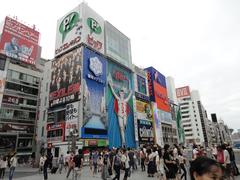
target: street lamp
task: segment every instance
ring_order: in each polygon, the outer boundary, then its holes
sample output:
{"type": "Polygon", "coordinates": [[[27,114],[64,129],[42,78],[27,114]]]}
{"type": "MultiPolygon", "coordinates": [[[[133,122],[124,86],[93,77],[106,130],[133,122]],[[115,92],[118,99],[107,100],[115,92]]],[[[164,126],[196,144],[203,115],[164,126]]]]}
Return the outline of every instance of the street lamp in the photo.
{"type": "Polygon", "coordinates": [[[76,142],[78,135],[78,131],[75,127],[74,129],[72,128],[68,131],[70,131],[70,135],[72,143],[71,141],[71,150],[75,155],[76,142]]]}

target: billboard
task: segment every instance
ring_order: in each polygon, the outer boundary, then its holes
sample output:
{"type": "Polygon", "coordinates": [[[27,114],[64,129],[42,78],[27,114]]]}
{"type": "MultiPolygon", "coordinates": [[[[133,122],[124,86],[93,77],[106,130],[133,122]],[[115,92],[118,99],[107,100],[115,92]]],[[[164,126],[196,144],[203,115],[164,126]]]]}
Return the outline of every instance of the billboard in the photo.
{"type": "Polygon", "coordinates": [[[177,98],[182,98],[183,97],[190,96],[190,90],[189,86],[183,86],[185,87],[176,88],[176,94],[177,98]]]}
{"type": "Polygon", "coordinates": [[[79,112],[79,102],[73,102],[75,103],[71,103],[66,105],[65,118],[65,135],[66,137],[70,135],[70,129],[78,129],[79,112]]]}
{"type": "Polygon", "coordinates": [[[62,123],[57,123],[47,124],[47,141],[50,142],[63,142],[64,140],[65,134],[64,136],[65,130],[65,125],[62,121],[62,123]]]}
{"type": "Polygon", "coordinates": [[[1,37],[0,46],[0,52],[5,55],[12,58],[17,59],[26,63],[30,64],[34,64],[37,62],[35,62],[38,57],[38,51],[39,45],[38,47],[39,37],[39,32],[38,32],[33,28],[31,28],[9,17],[6,17],[1,37]]]}
{"type": "Polygon", "coordinates": [[[81,129],[81,138],[107,138],[107,116],[105,100],[106,75],[106,59],[98,54],[92,51],[87,48],[84,48],[83,53],[83,68],[84,66],[83,73],[82,89],[83,99],[83,125],[81,129]]]}
{"type": "Polygon", "coordinates": [[[110,57],[114,60],[123,65],[131,68],[132,64],[131,54],[131,50],[130,39],[122,33],[112,25],[109,22],[105,21],[105,54],[109,57],[110,57]]]}
{"type": "Polygon", "coordinates": [[[136,104],[137,118],[140,119],[147,120],[145,119],[151,120],[152,118],[152,114],[150,104],[148,103],[137,100],[136,99],[136,104]]]}
{"type": "Polygon", "coordinates": [[[0,109],[1,107],[3,96],[4,91],[5,87],[5,84],[7,71],[3,70],[4,71],[0,70],[0,109]]]}
{"type": "Polygon", "coordinates": [[[138,120],[138,130],[139,142],[142,143],[152,143],[154,140],[154,135],[153,126],[151,121],[143,120],[139,119],[141,120],[138,120]]]}
{"type": "Polygon", "coordinates": [[[108,82],[107,95],[108,122],[108,126],[109,146],[112,147],[120,147],[124,145],[127,147],[136,147],[135,136],[134,124],[133,105],[133,97],[132,99],[133,89],[132,76],[131,72],[124,68],[116,64],[108,62],[108,73],[107,78],[108,82]]]}
{"type": "Polygon", "coordinates": [[[144,70],[148,72],[146,73],[149,75],[147,75],[150,81],[153,83],[154,81],[161,85],[162,87],[166,88],[166,79],[164,75],[159,72],[154,68],[153,67],[144,68],[146,69],[144,70]]]}
{"type": "Polygon", "coordinates": [[[146,95],[147,95],[147,94],[146,79],[143,77],[139,75],[137,75],[137,90],[138,92],[143,94],[146,95]]]}
{"type": "Polygon", "coordinates": [[[85,43],[86,44],[92,48],[102,53],[104,53],[104,21],[102,17],[101,17],[94,11],[84,3],[81,3],[81,4],[68,13],[64,16],[58,20],[57,25],[56,39],[55,50],[55,57],[56,57],[68,51],[81,44],[81,43],[85,43]]]}
{"type": "Polygon", "coordinates": [[[164,110],[159,110],[158,108],[158,116],[161,122],[170,123],[172,123],[172,118],[171,113],[163,111],[164,110]]]}
{"type": "Polygon", "coordinates": [[[157,109],[157,105],[156,103],[152,103],[152,108],[154,120],[154,125],[155,129],[154,127],[155,133],[155,142],[160,145],[164,144],[163,143],[162,132],[161,128],[161,124],[159,115],[158,111],[160,110],[157,109]]]}
{"type": "Polygon", "coordinates": [[[167,89],[163,87],[155,81],[153,83],[154,91],[155,101],[157,104],[158,109],[160,109],[167,112],[170,112],[170,107],[167,94],[167,89]]]}
{"type": "Polygon", "coordinates": [[[6,124],[2,124],[2,128],[0,128],[1,133],[2,132],[15,133],[28,133],[33,134],[34,132],[34,125],[23,125],[8,123],[4,123],[6,124]]]}
{"type": "Polygon", "coordinates": [[[51,75],[50,89],[49,102],[49,106],[50,108],[55,106],[69,103],[75,101],[79,100],[80,92],[81,75],[82,57],[82,49],[78,48],[56,59],[52,62],[51,75]]]}

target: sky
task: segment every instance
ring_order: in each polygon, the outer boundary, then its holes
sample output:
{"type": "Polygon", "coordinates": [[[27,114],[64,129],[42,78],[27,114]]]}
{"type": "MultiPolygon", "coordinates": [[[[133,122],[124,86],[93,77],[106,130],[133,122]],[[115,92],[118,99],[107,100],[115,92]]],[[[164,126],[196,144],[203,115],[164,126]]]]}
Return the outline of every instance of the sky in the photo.
{"type": "MultiPolygon", "coordinates": [[[[191,0],[151,0],[147,1],[111,0],[86,0],[85,2],[106,20],[112,24],[131,39],[132,58],[133,63],[143,68],[153,66],[163,74],[174,78],[176,87],[181,87],[186,85],[190,86],[191,90],[199,90],[202,102],[208,113],[209,117],[211,113],[217,113],[217,117],[222,119],[230,128],[236,129],[240,129],[240,20],[240,0],[203,0],[199,1],[191,0]]],[[[83,1],[79,0],[59,0],[55,1],[45,0],[38,1],[28,0],[8,0],[1,2],[0,10],[0,20],[4,20],[5,16],[17,16],[20,21],[31,25],[35,24],[41,35],[40,44],[42,47],[42,58],[53,59],[54,53],[57,20],[63,16],[83,1]]]]}

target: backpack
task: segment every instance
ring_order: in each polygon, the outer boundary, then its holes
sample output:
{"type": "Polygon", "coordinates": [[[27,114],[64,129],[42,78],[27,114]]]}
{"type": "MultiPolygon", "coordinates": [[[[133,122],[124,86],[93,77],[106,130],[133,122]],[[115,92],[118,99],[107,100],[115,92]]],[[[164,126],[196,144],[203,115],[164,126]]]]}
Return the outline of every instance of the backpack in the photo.
{"type": "Polygon", "coordinates": [[[45,161],[43,157],[40,158],[40,163],[39,164],[40,166],[44,166],[45,161]]]}
{"type": "Polygon", "coordinates": [[[121,160],[119,156],[120,155],[115,155],[114,162],[115,167],[116,166],[120,166],[121,164],[121,160]]]}
{"type": "Polygon", "coordinates": [[[217,162],[220,162],[218,163],[224,164],[224,151],[218,151],[217,154],[217,162]]]}

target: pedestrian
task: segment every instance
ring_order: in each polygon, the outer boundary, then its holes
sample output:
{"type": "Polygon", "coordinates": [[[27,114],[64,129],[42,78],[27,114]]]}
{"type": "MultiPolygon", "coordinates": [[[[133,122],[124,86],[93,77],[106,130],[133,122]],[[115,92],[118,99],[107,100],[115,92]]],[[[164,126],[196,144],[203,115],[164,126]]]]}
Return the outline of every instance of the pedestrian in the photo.
{"type": "Polygon", "coordinates": [[[128,147],[128,151],[129,161],[130,171],[133,172],[135,168],[134,167],[134,157],[135,155],[133,150],[129,148],[128,147]]]}
{"type": "Polygon", "coordinates": [[[90,171],[92,174],[93,177],[93,155],[92,150],[90,150],[89,155],[89,165],[90,171]]]}
{"type": "Polygon", "coordinates": [[[185,167],[185,163],[186,161],[181,151],[179,151],[178,154],[178,158],[180,170],[180,173],[182,169],[183,173],[180,178],[180,179],[184,178],[184,180],[187,180],[187,172],[185,167]]]}
{"type": "Polygon", "coordinates": [[[233,170],[233,174],[236,176],[240,175],[239,174],[239,171],[235,161],[235,155],[233,150],[229,143],[225,146],[228,146],[226,148],[229,153],[230,157],[231,165],[233,170]]]}
{"type": "Polygon", "coordinates": [[[98,168],[98,164],[96,163],[98,163],[99,155],[98,151],[96,149],[93,154],[93,168],[94,168],[93,172],[93,176],[95,176],[97,173],[98,168]]]}
{"type": "Polygon", "coordinates": [[[83,165],[83,154],[82,149],[79,149],[78,151],[78,155],[74,156],[73,161],[74,161],[74,165],[75,169],[74,167],[75,180],[77,180],[79,175],[80,177],[81,175],[81,173],[83,165]]]}
{"type": "Polygon", "coordinates": [[[39,172],[40,174],[43,170],[45,161],[46,160],[44,154],[42,154],[39,161],[39,172]]]}
{"type": "Polygon", "coordinates": [[[59,172],[61,175],[62,171],[64,164],[64,158],[62,153],[58,160],[59,168],[59,172]]]}
{"type": "Polygon", "coordinates": [[[160,147],[158,150],[158,153],[156,157],[156,162],[157,174],[157,178],[160,180],[164,180],[166,179],[165,175],[164,166],[164,162],[162,154],[162,150],[160,147]]]}
{"type": "Polygon", "coordinates": [[[166,168],[165,166],[166,176],[166,178],[169,179],[175,179],[176,177],[176,171],[175,167],[176,165],[176,161],[174,161],[173,156],[171,154],[170,150],[170,146],[167,144],[165,144],[164,147],[164,155],[163,157],[166,168]]]}
{"type": "Polygon", "coordinates": [[[140,159],[141,167],[142,171],[145,171],[145,163],[146,155],[143,149],[144,148],[141,148],[140,153],[140,159]]]}
{"type": "Polygon", "coordinates": [[[48,178],[48,173],[47,169],[48,171],[49,161],[47,160],[47,156],[45,155],[44,154],[42,160],[44,163],[43,168],[43,172],[44,180],[47,180],[48,178]]]}
{"type": "Polygon", "coordinates": [[[148,160],[148,171],[147,169],[148,173],[148,177],[154,177],[154,175],[156,171],[156,155],[154,149],[153,150],[151,149],[146,150],[148,151],[148,156],[147,154],[148,158],[147,156],[148,160]]]}
{"type": "Polygon", "coordinates": [[[110,163],[109,159],[109,155],[107,151],[104,151],[103,154],[103,166],[101,176],[102,180],[106,180],[110,177],[108,169],[109,169],[110,163]]]}
{"type": "Polygon", "coordinates": [[[234,179],[233,170],[231,165],[230,156],[229,152],[226,150],[226,146],[224,143],[222,146],[224,157],[224,162],[225,172],[227,177],[232,177],[230,178],[234,179]]]}
{"type": "Polygon", "coordinates": [[[7,157],[5,156],[1,157],[0,158],[0,179],[4,179],[5,173],[5,171],[7,167],[7,157]]]}
{"type": "Polygon", "coordinates": [[[112,165],[112,169],[114,169],[115,173],[115,177],[111,180],[116,180],[114,179],[120,180],[120,176],[121,164],[121,153],[118,148],[116,151],[116,154],[114,156],[112,165]]]}
{"type": "Polygon", "coordinates": [[[124,172],[124,176],[123,180],[127,180],[128,177],[130,177],[130,165],[129,161],[130,163],[129,152],[125,149],[123,149],[122,152],[121,163],[123,163],[125,174],[124,172]]]}
{"type": "Polygon", "coordinates": [[[220,164],[216,161],[212,159],[205,157],[198,157],[191,163],[190,172],[191,180],[212,180],[210,179],[218,180],[222,180],[223,178],[223,171],[220,164]]]}
{"type": "Polygon", "coordinates": [[[47,154],[47,158],[48,164],[49,169],[52,169],[53,165],[53,161],[52,163],[53,159],[53,156],[51,151],[50,153],[47,154]]]}
{"type": "Polygon", "coordinates": [[[68,163],[70,158],[70,154],[68,150],[67,153],[65,157],[65,173],[68,168],[68,163]]]}
{"type": "Polygon", "coordinates": [[[10,159],[10,169],[9,176],[9,180],[12,180],[14,173],[17,163],[16,153],[15,151],[10,159]]]}
{"type": "Polygon", "coordinates": [[[68,178],[71,172],[72,170],[73,172],[74,166],[74,158],[73,160],[74,156],[74,153],[72,152],[69,158],[68,165],[68,170],[66,178],[68,178]]]}

